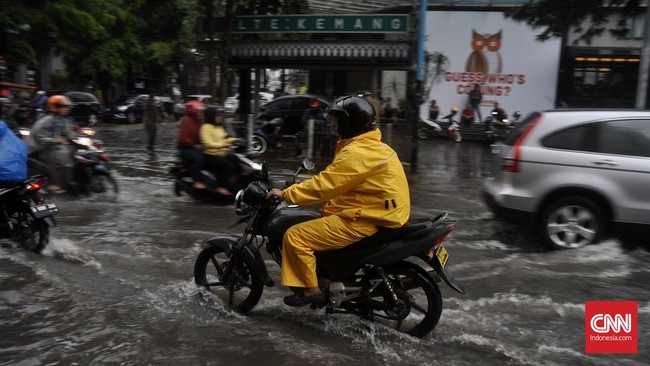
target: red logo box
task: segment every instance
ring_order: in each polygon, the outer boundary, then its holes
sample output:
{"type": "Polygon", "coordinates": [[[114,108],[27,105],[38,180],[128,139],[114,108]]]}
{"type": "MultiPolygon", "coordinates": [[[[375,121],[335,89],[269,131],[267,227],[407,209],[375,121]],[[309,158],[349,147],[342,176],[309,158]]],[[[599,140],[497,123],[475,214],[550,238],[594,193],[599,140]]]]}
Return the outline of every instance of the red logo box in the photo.
{"type": "Polygon", "coordinates": [[[638,314],[638,306],[636,301],[587,301],[585,304],[585,353],[629,354],[638,352],[638,340],[637,336],[638,314]]]}

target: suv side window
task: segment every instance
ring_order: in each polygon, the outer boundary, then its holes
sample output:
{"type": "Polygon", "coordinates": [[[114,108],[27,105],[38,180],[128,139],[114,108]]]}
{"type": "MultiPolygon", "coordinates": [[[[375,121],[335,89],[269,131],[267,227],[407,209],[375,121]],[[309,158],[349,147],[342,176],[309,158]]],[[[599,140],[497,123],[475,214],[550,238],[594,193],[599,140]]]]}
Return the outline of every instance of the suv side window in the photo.
{"type": "Polygon", "coordinates": [[[599,129],[597,137],[598,142],[595,149],[590,151],[610,154],[634,156],[646,157],[650,157],[650,120],[620,120],[618,121],[611,121],[599,123],[599,129]]]}
{"type": "Polygon", "coordinates": [[[544,147],[568,150],[579,150],[594,151],[588,147],[589,143],[590,142],[586,141],[586,136],[590,136],[590,132],[593,132],[594,126],[590,124],[566,129],[552,134],[543,139],[542,144],[544,147]]]}
{"type": "Polygon", "coordinates": [[[633,156],[650,157],[650,121],[646,120],[619,120],[615,121],[597,122],[566,129],[552,134],[548,136],[542,141],[542,145],[546,147],[570,150],[575,150],[599,153],[633,156]]]}

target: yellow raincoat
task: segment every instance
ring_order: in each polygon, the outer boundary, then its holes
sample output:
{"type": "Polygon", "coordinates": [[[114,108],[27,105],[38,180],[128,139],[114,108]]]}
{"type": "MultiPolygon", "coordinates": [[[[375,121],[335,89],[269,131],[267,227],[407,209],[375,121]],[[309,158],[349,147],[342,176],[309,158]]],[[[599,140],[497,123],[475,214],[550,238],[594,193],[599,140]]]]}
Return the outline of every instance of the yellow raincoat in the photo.
{"type": "Polygon", "coordinates": [[[380,227],[399,228],[408,222],[410,211],[410,200],[408,184],[403,167],[395,151],[389,146],[381,142],[381,132],[376,129],[371,131],[337,143],[335,155],[332,163],[318,175],[284,190],[283,197],[288,203],[306,205],[325,202],[322,209],[323,217],[292,226],[285,234],[283,241],[282,285],[298,287],[317,287],[314,251],[325,251],[345,247],[375,233],[380,227]]]}
{"type": "Polygon", "coordinates": [[[219,126],[209,123],[205,123],[201,125],[200,132],[200,139],[204,147],[203,153],[209,155],[214,155],[223,157],[227,156],[230,144],[234,142],[236,138],[229,137],[223,126],[219,126]]]}

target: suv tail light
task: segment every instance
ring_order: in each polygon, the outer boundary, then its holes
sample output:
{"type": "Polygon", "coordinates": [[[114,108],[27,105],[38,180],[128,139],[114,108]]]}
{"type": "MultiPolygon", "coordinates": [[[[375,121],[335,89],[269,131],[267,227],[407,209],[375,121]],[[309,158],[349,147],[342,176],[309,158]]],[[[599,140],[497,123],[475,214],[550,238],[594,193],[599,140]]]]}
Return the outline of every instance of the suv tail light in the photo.
{"type": "Polygon", "coordinates": [[[509,155],[503,159],[501,169],[504,171],[516,173],[520,171],[520,166],[519,166],[521,150],[521,146],[526,138],[527,136],[541,119],[542,115],[540,115],[530,123],[523,127],[523,129],[512,145],[511,151],[509,155]]]}

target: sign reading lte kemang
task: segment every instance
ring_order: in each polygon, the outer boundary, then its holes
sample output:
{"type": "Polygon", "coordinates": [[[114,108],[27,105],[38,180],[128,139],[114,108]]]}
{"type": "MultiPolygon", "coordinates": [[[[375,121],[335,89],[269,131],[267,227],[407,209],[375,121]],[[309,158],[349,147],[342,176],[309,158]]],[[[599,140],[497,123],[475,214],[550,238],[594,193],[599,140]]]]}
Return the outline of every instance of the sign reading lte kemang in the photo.
{"type": "Polygon", "coordinates": [[[638,306],[636,301],[587,301],[585,305],[585,353],[638,353],[638,337],[637,329],[638,321],[638,306]]]}
{"type": "MultiPolygon", "coordinates": [[[[408,15],[400,15],[380,14],[382,15],[297,15],[271,16],[236,16],[233,26],[232,33],[360,33],[401,33],[408,32],[408,15]]],[[[215,18],[214,26],[216,32],[224,32],[224,18],[215,18]]]]}

